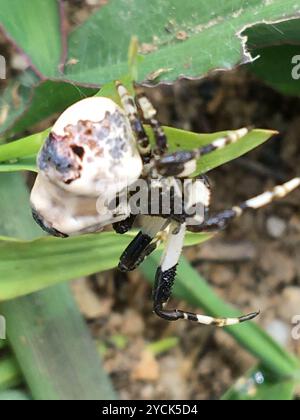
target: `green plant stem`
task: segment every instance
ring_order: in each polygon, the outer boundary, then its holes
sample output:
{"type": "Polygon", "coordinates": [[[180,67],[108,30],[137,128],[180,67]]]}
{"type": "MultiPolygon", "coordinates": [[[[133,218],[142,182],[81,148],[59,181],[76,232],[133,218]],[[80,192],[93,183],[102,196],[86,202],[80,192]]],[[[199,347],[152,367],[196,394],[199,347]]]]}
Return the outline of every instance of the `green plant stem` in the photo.
{"type": "Polygon", "coordinates": [[[147,345],[147,349],[151,351],[156,356],[169,351],[170,350],[174,348],[179,344],[179,340],[178,337],[168,337],[151,343],[147,345]]]}
{"type": "MultiPolygon", "coordinates": [[[[75,304],[70,291],[67,285],[59,285],[28,296],[0,304],[0,313],[6,317],[8,327],[7,334],[15,355],[32,395],[35,400],[69,400],[112,399],[116,397],[109,380],[102,367],[95,345],[75,304]]],[[[30,239],[40,232],[32,222],[28,203],[29,199],[27,191],[21,176],[17,174],[6,174],[0,176],[0,211],[1,215],[0,228],[1,234],[21,237],[25,239],[30,239]]]]}

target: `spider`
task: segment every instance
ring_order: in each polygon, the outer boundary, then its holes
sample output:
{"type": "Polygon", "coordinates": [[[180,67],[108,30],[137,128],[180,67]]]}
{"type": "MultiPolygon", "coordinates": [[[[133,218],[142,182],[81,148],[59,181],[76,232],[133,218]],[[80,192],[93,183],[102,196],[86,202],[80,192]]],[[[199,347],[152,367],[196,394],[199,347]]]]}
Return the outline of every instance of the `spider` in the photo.
{"type": "Polygon", "coordinates": [[[117,233],[123,234],[138,225],[140,230],[120,258],[119,269],[123,271],[133,270],[163,241],[165,246],[160,265],[157,269],[153,294],[153,309],[158,316],[170,321],[185,319],[203,324],[221,327],[234,325],[255,318],[260,312],[256,312],[237,318],[216,318],[175,309],[170,311],[166,306],[170,297],[186,231],[199,232],[209,232],[222,230],[234,219],[239,217],[248,209],[258,209],[270,203],[275,199],[284,197],[300,185],[300,178],[295,178],[280,186],[215,215],[210,215],[209,210],[211,193],[209,183],[205,175],[193,177],[198,159],[239,140],[248,133],[247,127],[234,131],[204,147],[168,153],[168,142],[163,128],[157,118],[157,112],[147,97],[142,92],[132,97],[120,82],[115,82],[122,108],[109,98],[99,97],[86,98],[72,105],[58,118],[40,151],[37,160],[39,172],[31,193],[32,214],[37,223],[47,232],[55,236],[64,237],[92,232],[99,232],[110,223],[117,233]],[[129,196],[128,187],[134,186],[137,181],[149,183],[153,180],[160,195],[170,194],[171,205],[167,211],[153,212],[151,206],[139,214],[134,213],[129,204],[120,210],[119,200],[111,205],[115,197],[129,196]],[[178,195],[177,180],[187,180],[192,181],[186,197],[190,208],[197,208],[191,213],[183,209],[179,215],[174,210],[174,202],[178,195]],[[152,128],[156,145],[152,147],[144,126],[144,122],[152,128]]]}

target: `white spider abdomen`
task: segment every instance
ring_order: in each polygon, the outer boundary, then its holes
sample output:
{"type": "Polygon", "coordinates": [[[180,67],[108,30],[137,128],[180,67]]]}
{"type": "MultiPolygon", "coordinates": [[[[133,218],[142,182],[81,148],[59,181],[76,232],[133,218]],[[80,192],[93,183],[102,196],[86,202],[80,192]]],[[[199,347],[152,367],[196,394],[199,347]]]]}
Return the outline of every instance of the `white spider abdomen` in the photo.
{"type": "Polygon", "coordinates": [[[94,226],[103,226],[110,223],[114,220],[113,215],[108,213],[105,217],[97,211],[97,202],[108,203],[115,198],[116,194],[124,190],[139,178],[142,172],[142,161],[137,149],[135,140],[128,120],[122,108],[108,98],[95,97],[82,100],[69,107],[56,121],[38,156],[38,162],[39,174],[31,194],[31,202],[36,218],[49,229],[53,229],[66,234],[74,234],[92,230],[94,226]]]}
{"type": "Polygon", "coordinates": [[[109,98],[94,97],[82,100],[71,106],[58,118],[38,157],[38,165],[40,170],[54,183],[70,192],[80,195],[97,197],[101,194],[107,194],[111,188],[120,191],[137,180],[142,171],[142,162],[137,150],[130,124],[122,109],[109,98]]]}

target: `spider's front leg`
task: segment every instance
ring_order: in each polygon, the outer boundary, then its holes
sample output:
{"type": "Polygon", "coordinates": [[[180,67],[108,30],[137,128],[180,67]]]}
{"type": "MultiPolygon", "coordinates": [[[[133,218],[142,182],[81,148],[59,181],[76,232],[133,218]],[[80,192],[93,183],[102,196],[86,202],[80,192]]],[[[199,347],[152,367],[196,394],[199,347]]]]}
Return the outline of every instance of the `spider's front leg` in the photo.
{"type": "Polygon", "coordinates": [[[133,132],[136,138],[137,144],[138,149],[142,159],[143,163],[146,164],[150,162],[152,155],[151,144],[148,136],[138,115],[138,110],[133,97],[129,93],[125,87],[121,82],[117,81],[116,83],[116,87],[124,109],[126,114],[128,118],[133,132]]]}
{"type": "Polygon", "coordinates": [[[143,226],[140,231],[131,242],[122,254],[120,258],[119,266],[118,267],[121,271],[126,272],[131,271],[138,267],[142,263],[146,257],[152,253],[158,246],[162,239],[159,234],[161,232],[168,226],[169,222],[170,221],[159,217],[146,216],[142,216],[142,222],[143,226]]]}
{"type": "Polygon", "coordinates": [[[283,198],[296,189],[300,186],[300,178],[298,177],[285,183],[285,184],[274,187],[273,190],[265,192],[242,203],[207,219],[203,224],[199,225],[189,226],[188,229],[189,231],[198,232],[206,232],[217,231],[222,230],[227,227],[230,222],[236,218],[240,217],[245,211],[250,209],[255,210],[259,209],[271,203],[275,200],[279,198],[283,198]]]}
{"type": "Polygon", "coordinates": [[[182,224],[179,230],[177,224],[173,222],[170,226],[164,253],[161,262],[160,267],[157,269],[153,294],[153,304],[154,312],[160,317],[170,321],[175,321],[179,319],[184,319],[200,323],[206,325],[214,325],[218,327],[224,327],[233,325],[253,319],[259,314],[258,312],[249,314],[238,318],[216,318],[184,311],[178,309],[170,310],[164,308],[171,296],[172,288],[175,280],[176,270],[182,249],[186,230],[186,225],[182,224]]]}
{"type": "Polygon", "coordinates": [[[165,155],[156,161],[155,166],[159,174],[163,176],[188,177],[196,170],[197,159],[198,159],[217,150],[222,149],[231,144],[236,142],[248,133],[248,128],[242,128],[238,130],[230,132],[225,136],[217,139],[210,144],[203,147],[192,150],[183,150],[168,154],[165,155]]]}
{"type": "Polygon", "coordinates": [[[144,93],[141,93],[136,96],[136,101],[141,111],[145,123],[149,124],[153,131],[155,139],[156,146],[154,150],[155,157],[160,157],[167,151],[168,145],[167,138],[163,128],[161,124],[157,118],[157,111],[149,100],[144,93]]]}
{"type": "Polygon", "coordinates": [[[136,219],[136,215],[132,214],[130,214],[126,219],[112,224],[114,231],[119,234],[124,234],[131,230],[133,226],[136,219]]]}

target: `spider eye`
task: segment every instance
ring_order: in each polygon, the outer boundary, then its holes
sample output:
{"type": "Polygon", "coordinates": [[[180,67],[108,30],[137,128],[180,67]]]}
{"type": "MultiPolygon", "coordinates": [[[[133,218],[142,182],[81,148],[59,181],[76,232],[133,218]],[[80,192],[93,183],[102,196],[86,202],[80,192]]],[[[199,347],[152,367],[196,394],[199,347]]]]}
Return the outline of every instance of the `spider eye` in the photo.
{"type": "Polygon", "coordinates": [[[32,208],[32,214],[33,218],[36,222],[44,231],[53,236],[64,238],[68,237],[69,236],[65,234],[61,232],[60,232],[52,227],[49,226],[39,214],[36,210],[32,208]]]}

